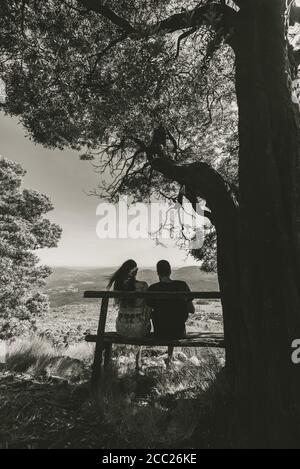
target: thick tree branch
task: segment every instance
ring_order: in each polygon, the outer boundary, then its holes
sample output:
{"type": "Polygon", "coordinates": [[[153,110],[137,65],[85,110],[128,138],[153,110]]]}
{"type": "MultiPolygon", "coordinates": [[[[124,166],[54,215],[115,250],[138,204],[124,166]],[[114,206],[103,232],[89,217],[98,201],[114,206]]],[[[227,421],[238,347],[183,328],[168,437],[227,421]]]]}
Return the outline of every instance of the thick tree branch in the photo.
{"type": "Polygon", "coordinates": [[[232,196],[231,190],[220,174],[209,165],[203,162],[197,162],[189,164],[175,164],[174,161],[167,156],[164,151],[166,143],[167,133],[163,126],[160,126],[154,131],[152,140],[149,146],[144,150],[146,154],[151,167],[170,180],[178,182],[181,186],[185,186],[185,191],[186,195],[195,205],[198,197],[205,200],[211,212],[208,213],[210,219],[217,223],[217,219],[224,219],[224,213],[229,210],[235,212],[238,206],[236,201],[232,196]]]}
{"type": "Polygon", "coordinates": [[[110,21],[117,26],[122,30],[130,35],[136,33],[135,29],[128,21],[117,14],[114,11],[104,4],[105,2],[98,0],[78,0],[80,4],[88,10],[93,11],[99,14],[110,21]]]}
{"type": "MultiPolygon", "coordinates": [[[[181,191],[180,196],[178,201],[182,206],[183,199],[184,197],[189,200],[193,209],[197,214],[198,212],[198,197],[194,192],[190,190],[189,186],[184,186],[184,190],[181,191]]],[[[215,223],[212,212],[206,203],[207,210],[205,210],[199,215],[202,215],[208,219],[209,219],[212,225],[216,224],[215,223]]]]}
{"type": "MultiPolygon", "coordinates": [[[[136,172],[132,172],[135,162],[137,156],[145,155],[147,159],[146,163],[141,169],[149,168],[159,173],[169,180],[179,183],[182,188],[177,200],[181,204],[180,195],[185,196],[192,204],[193,208],[197,211],[198,198],[205,199],[207,210],[204,215],[217,227],[219,219],[224,225],[224,219],[235,218],[237,213],[238,205],[233,189],[223,178],[219,173],[208,164],[204,162],[198,162],[187,164],[179,164],[175,162],[167,152],[168,144],[169,140],[175,147],[172,151],[176,151],[176,142],[174,138],[163,125],[159,125],[154,131],[150,143],[147,143],[133,136],[128,136],[121,140],[120,143],[113,145],[109,152],[113,154],[126,146],[126,142],[133,142],[137,147],[136,152],[129,165],[126,174],[122,174],[117,185],[119,190],[119,183],[123,178],[124,182],[136,172]]],[[[142,171],[139,166],[137,172],[142,171]]]]}
{"type": "Polygon", "coordinates": [[[159,33],[171,33],[180,30],[198,28],[203,25],[212,26],[218,30],[222,27],[225,36],[234,25],[237,12],[225,4],[214,2],[210,2],[204,5],[199,6],[192,10],[179,13],[172,15],[166,19],[155,24],[151,24],[144,26],[134,28],[126,19],[117,14],[100,0],[78,0],[80,4],[89,10],[97,13],[110,21],[124,32],[126,32],[130,37],[138,39],[142,37],[152,36],[159,33]]]}
{"type": "Polygon", "coordinates": [[[212,2],[201,6],[189,11],[185,11],[181,13],[175,14],[164,20],[154,25],[149,26],[149,30],[152,34],[162,32],[171,33],[183,29],[198,28],[203,25],[212,26],[216,26],[218,30],[221,25],[223,29],[228,29],[234,26],[237,12],[226,5],[214,2],[212,2]]]}

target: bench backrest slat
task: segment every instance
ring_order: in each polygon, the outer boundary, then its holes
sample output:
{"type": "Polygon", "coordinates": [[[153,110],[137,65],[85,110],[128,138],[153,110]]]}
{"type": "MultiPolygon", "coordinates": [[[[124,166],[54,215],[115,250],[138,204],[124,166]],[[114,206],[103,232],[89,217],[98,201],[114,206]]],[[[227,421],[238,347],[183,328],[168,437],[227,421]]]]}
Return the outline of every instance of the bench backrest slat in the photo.
{"type": "Polygon", "coordinates": [[[221,293],[216,291],[202,292],[197,291],[189,292],[148,292],[150,291],[142,292],[135,292],[113,291],[85,291],[84,294],[84,298],[91,298],[95,299],[108,298],[130,298],[134,299],[135,298],[172,299],[221,299],[221,293]]]}

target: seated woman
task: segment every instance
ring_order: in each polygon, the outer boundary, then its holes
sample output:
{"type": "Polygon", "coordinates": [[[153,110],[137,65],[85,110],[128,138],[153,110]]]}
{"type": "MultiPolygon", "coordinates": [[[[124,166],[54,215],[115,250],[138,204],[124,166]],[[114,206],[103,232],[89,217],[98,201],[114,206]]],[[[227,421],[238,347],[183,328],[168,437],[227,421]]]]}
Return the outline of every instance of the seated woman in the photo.
{"type": "MultiPolygon", "coordinates": [[[[149,334],[151,329],[150,310],[142,298],[134,299],[123,298],[115,300],[115,305],[117,306],[118,314],[116,322],[116,330],[119,335],[131,338],[142,338],[149,334]]],[[[147,283],[135,279],[138,271],[137,265],[134,260],[128,260],[111,276],[108,285],[108,290],[113,286],[114,291],[146,291],[148,287],[147,283]]]]}

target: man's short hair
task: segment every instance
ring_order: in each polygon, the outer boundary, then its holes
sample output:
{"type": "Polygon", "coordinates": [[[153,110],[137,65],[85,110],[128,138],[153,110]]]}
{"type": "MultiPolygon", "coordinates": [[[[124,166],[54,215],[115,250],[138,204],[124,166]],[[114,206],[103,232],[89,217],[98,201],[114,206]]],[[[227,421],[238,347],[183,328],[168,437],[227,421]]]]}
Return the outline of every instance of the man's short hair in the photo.
{"type": "Polygon", "coordinates": [[[160,260],[157,264],[157,272],[159,276],[170,276],[171,274],[171,267],[169,262],[165,260],[160,260]]]}

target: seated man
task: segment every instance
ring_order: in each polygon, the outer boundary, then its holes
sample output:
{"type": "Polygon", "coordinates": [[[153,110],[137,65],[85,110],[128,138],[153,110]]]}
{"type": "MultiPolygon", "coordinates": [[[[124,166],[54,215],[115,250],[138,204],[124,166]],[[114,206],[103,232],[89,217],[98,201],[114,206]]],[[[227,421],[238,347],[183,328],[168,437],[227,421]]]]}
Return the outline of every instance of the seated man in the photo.
{"type": "MultiPolygon", "coordinates": [[[[181,299],[172,299],[160,300],[150,299],[146,301],[152,309],[152,320],[154,328],[154,332],[157,337],[169,339],[177,339],[185,337],[186,332],[185,327],[185,323],[188,318],[189,313],[193,314],[195,310],[192,301],[181,299]]],[[[168,261],[162,260],[157,263],[157,273],[160,281],[150,286],[148,290],[150,292],[166,292],[189,292],[190,290],[186,282],[177,280],[173,280],[170,278],[171,274],[171,267],[168,261]]]]}

